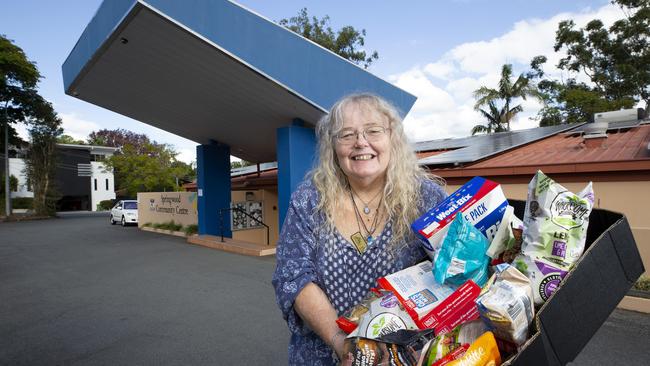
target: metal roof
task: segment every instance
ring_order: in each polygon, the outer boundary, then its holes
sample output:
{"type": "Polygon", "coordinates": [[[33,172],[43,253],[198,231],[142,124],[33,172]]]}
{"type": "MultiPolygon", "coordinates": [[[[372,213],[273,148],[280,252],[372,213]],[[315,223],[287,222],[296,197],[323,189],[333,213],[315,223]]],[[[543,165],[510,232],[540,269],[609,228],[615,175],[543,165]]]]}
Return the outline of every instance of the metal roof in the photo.
{"type": "Polygon", "coordinates": [[[520,146],[533,142],[558,133],[572,129],[583,124],[574,124],[570,125],[564,125],[544,127],[482,135],[478,135],[462,138],[427,141],[414,144],[415,152],[422,152],[440,150],[452,150],[439,154],[423,158],[418,161],[422,165],[440,165],[451,164],[455,165],[472,163],[514,148],[520,146]]]}
{"type": "Polygon", "coordinates": [[[83,33],[62,67],[66,93],[89,102],[200,143],[216,141],[230,145],[232,154],[252,162],[275,161],[276,129],[288,125],[297,117],[312,127],[340,96],[354,92],[372,92],[389,100],[406,114],[415,101],[415,97],[312,42],[232,2],[221,0],[196,0],[182,2],[169,0],[105,0],[83,33]]]}

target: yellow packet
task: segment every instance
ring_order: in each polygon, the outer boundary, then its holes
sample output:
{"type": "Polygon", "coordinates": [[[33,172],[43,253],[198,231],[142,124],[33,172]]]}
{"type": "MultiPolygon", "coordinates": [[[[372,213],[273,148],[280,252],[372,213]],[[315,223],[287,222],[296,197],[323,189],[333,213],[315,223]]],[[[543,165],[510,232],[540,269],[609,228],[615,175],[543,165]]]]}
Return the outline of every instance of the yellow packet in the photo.
{"type": "Polygon", "coordinates": [[[462,357],[446,364],[446,366],[499,366],[501,363],[501,357],[493,333],[488,331],[483,334],[474,342],[471,345],[462,357]]]}

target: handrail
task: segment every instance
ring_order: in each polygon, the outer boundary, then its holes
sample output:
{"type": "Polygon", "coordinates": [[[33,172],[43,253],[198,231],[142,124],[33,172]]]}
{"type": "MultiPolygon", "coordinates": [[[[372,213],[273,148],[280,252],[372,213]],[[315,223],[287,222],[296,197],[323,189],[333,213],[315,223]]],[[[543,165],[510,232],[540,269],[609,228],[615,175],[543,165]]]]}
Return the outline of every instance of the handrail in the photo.
{"type": "Polygon", "coordinates": [[[268,225],[254,217],[244,210],[240,208],[236,207],[229,208],[223,208],[219,210],[220,225],[221,233],[221,242],[224,242],[224,236],[223,234],[224,230],[223,216],[223,212],[228,211],[237,211],[245,215],[266,228],[266,232],[267,246],[271,245],[270,244],[270,229],[268,225]]]}

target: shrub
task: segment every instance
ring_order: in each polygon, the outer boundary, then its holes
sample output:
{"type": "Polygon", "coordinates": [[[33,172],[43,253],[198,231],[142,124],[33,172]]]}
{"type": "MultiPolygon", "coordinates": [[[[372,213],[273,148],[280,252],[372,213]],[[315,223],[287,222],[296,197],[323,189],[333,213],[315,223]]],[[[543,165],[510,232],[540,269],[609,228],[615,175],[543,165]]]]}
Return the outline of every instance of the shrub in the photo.
{"type": "Polygon", "coordinates": [[[635,283],[634,288],[635,290],[650,292],[650,277],[647,277],[643,276],[635,283]]]}
{"type": "Polygon", "coordinates": [[[181,225],[183,224],[178,224],[171,220],[172,221],[161,223],[157,223],[153,224],[153,228],[174,231],[180,231],[183,226],[181,225]]]}
{"type": "Polygon", "coordinates": [[[100,201],[97,205],[97,210],[100,211],[106,211],[111,209],[114,205],[114,200],[109,200],[111,199],[107,200],[104,200],[100,201]]]}
{"type": "Polygon", "coordinates": [[[15,209],[32,209],[33,207],[33,198],[31,197],[17,197],[12,199],[12,208],[15,209]]]}
{"type": "Polygon", "coordinates": [[[151,227],[154,225],[150,222],[146,222],[148,223],[144,223],[143,226],[144,227],[151,227]]]}
{"type": "Polygon", "coordinates": [[[185,227],[184,227],[183,231],[184,231],[186,235],[190,236],[198,233],[198,225],[194,224],[192,224],[185,227]]]}

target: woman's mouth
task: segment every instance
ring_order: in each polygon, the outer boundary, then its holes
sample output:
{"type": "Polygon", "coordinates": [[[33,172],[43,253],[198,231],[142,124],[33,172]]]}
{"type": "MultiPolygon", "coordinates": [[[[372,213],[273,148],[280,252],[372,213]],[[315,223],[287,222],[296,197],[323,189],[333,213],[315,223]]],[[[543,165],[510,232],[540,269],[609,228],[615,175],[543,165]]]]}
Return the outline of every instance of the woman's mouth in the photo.
{"type": "Polygon", "coordinates": [[[357,155],[350,158],[353,160],[358,161],[362,161],[369,160],[375,157],[373,154],[360,154],[362,155],[357,155]]]}

